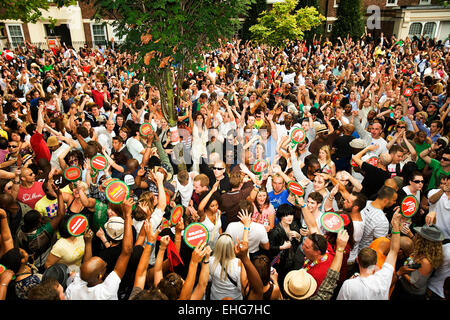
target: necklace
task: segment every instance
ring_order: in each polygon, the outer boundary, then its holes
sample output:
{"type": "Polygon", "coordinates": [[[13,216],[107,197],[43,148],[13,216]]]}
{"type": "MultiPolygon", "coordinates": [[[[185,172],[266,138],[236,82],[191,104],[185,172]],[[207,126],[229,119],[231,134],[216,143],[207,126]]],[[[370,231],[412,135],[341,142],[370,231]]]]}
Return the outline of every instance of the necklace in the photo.
{"type": "Polygon", "coordinates": [[[307,271],[309,270],[318,264],[327,260],[328,258],[327,252],[320,260],[321,261],[314,260],[310,265],[310,260],[308,259],[305,260],[303,267],[307,271]]]}

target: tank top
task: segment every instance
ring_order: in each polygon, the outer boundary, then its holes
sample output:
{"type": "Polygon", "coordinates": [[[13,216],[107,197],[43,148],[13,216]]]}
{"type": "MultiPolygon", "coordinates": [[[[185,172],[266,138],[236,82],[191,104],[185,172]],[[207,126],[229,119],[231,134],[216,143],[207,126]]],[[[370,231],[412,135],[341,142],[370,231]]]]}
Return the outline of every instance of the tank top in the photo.
{"type": "Polygon", "coordinates": [[[80,214],[86,216],[88,219],[89,225],[93,226],[93,213],[87,208],[83,206],[83,209],[79,212],[73,212],[71,209],[71,207],[75,199],[76,198],[74,198],[67,208],[67,210],[66,214],[69,216],[80,214]]]}
{"type": "Polygon", "coordinates": [[[222,225],[220,217],[220,210],[217,216],[216,220],[217,226],[210,220],[207,214],[205,214],[205,220],[202,222],[208,230],[209,235],[210,235],[208,244],[213,251],[218,238],[220,236],[219,231],[222,225]]]}

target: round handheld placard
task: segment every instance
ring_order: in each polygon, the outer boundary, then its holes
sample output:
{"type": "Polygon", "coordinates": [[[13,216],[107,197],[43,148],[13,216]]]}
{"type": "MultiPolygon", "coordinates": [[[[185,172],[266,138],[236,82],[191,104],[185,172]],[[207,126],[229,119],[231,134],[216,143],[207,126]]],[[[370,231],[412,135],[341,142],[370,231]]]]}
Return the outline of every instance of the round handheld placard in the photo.
{"type": "Polygon", "coordinates": [[[377,166],[378,162],[378,157],[374,156],[372,157],[371,157],[367,160],[367,164],[368,163],[374,166],[377,166]]]}
{"type": "Polygon", "coordinates": [[[400,207],[400,211],[403,216],[407,218],[410,218],[415,215],[419,208],[419,203],[416,197],[412,195],[407,195],[402,201],[400,207]]]}
{"type": "Polygon", "coordinates": [[[141,135],[146,136],[150,135],[154,130],[153,131],[153,126],[149,123],[143,123],[140,127],[140,129],[139,130],[141,135]]]}
{"type": "Polygon", "coordinates": [[[419,92],[421,90],[421,86],[422,85],[418,84],[416,85],[415,85],[413,89],[415,93],[416,92],[419,92]]]}
{"type": "Polygon", "coordinates": [[[161,224],[161,230],[165,229],[166,228],[170,228],[170,224],[168,220],[164,218],[163,217],[161,224]]]}
{"type": "Polygon", "coordinates": [[[338,233],[340,230],[344,228],[344,222],[343,218],[339,215],[333,212],[326,212],[321,216],[320,220],[322,225],[324,229],[330,232],[338,233]]]}
{"type": "Polygon", "coordinates": [[[184,207],[181,205],[177,205],[172,211],[170,218],[170,222],[172,225],[173,226],[177,224],[181,219],[184,213],[184,207]]]}
{"type": "Polygon", "coordinates": [[[292,129],[291,136],[291,141],[295,144],[301,143],[305,140],[306,136],[306,133],[303,128],[297,128],[293,130],[292,129]]]}
{"type": "Polygon", "coordinates": [[[409,87],[405,89],[403,93],[405,97],[411,97],[413,95],[414,91],[412,88],[409,87]]]}
{"type": "Polygon", "coordinates": [[[93,169],[97,171],[101,171],[106,169],[108,165],[108,161],[106,157],[102,155],[95,155],[91,160],[91,164],[90,162],[92,169],[93,169]]]}
{"type": "Polygon", "coordinates": [[[119,180],[111,182],[105,189],[106,197],[111,203],[118,204],[120,204],[125,200],[127,199],[130,193],[130,190],[128,186],[123,181],[119,180]]]}
{"type": "Polygon", "coordinates": [[[64,172],[64,177],[68,180],[72,182],[79,180],[81,177],[82,172],[80,168],[75,166],[71,166],[67,168],[66,168],[64,172]]]}
{"type": "Polygon", "coordinates": [[[267,171],[268,166],[268,162],[265,160],[259,160],[255,162],[252,167],[252,171],[256,174],[261,175],[266,169],[267,171]]]}
{"type": "Polygon", "coordinates": [[[0,274],[1,274],[8,269],[4,266],[5,265],[0,264],[0,274]]]}
{"type": "Polygon", "coordinates": [[[201,240],[205,243],[207,243],[209,239],[209,234],[208,230],[203,224],[199,223],[195,222],[197,223],[192,223],[185,228],[183,238],[186,244],[187,245],[191,248],[195,248],[201,240]]]}
{"type": "Polygon", "coordinates": [[[89,225],[87,217],[81,214],[77,214],[77,215],[72,216],[67,223],[67,229],[70,235],[77,237],[83,235],[88,228],[89,225]]]}
{"type": "Polygon", "coordinates": [[[300,197],[304,195],[304,190],[302,186],[298,183],[294,181],[290,181],[289,183],[288,181],[288,187],[289,191],[296,195],[300,197]]]}

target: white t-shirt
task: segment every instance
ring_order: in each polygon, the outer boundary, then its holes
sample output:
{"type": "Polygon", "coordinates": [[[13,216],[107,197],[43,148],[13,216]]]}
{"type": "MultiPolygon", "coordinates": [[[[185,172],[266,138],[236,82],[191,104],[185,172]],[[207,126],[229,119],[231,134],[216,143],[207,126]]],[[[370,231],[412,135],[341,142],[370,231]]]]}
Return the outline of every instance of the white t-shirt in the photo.
{"type": "Polygon", "coordinates": [[[374,152],[378,157],[381,153],[388,153],[387,146],[387,144],[386,140],[380,137],[381,138],[376,139],[372,138],[372,144],[375,144],[379,146],[374,152]]]}
{"type": "Polygon", "coordinates": [[[234,258],[230,263],[227,272],[230,278],[237,283],[237,287],[229,280],[227,276],[223,279],[221,275],[222,268],[219,262],[215,268],[213,268],[215,259],[215,257],[211,255],[209,264],[210,266],[210,278],[208,278],[212,281],[211,290],[211,300],[221,300],[226,297],[230,297],[234,300],[242,300],[241,284],[240,279],[241,268],[239,265],[239,258],[234,258]]]}
{"type": "Polygon", "coordinates": [[[192,196],[193,192],[193,182],[190,176],[189,177],[188,183],[184,186],[180,184],[177,178],[175,179],[176,183],[176,188],[175,192],[179,192],[181,197],[181,204],[185,207],[187,207],[192,196]]]}
{"type": "Polygon", "coordinates": [[[359,243],[361,240],[363,235],[364,227],[364,221],[352,221],[354,230],[353,233],[353,237],[355,242],[354,246],[349,255],[348,262],[347,260],[348,263],[353,262],[355,262],[357,256],[359,251],[359,243]]]}
{"type": "Polygon", "coordinates": [[[144,149],[142,143],[133,137],[132,137],[128,139],[126,143],[126,146],[129,151],[134,159],[138,160],[139,164],[140,163],[142,162],[143,154],[139,153],[142,152],[144,149]]]}
{"type": "Polygon", "coordinates": [[[450,243],[443,245],[443,261],[442,265],[437,268],[432,276],[428,279],[428,288],[442,298],[445,298],[443,288],[445,279],[450,276],[450,243]]]}
{"type": "MultiPolygon", "coordinates": [[[[249,253],[257,253],[260,249],[260,244],[265,244],[269,242],[268,236],[264,226],[258,223],[252,222],[250,226],[249,237],[249,253]]],[[[227,227],[225,233],[230,234],[235,244],[238,237],[240,241],[242,241],[244,229],[244,224],[240,222],[231,222],[227,227]]]]}
{"type": "Polygon", "coordinates": [[[57,150],[53,151],[51,156],[50,163],[52,168],[56,168],[60,170],[62,170],[60,166],[58,158],[65,150],[69,148],[70,147],[66,144],[62,142],[60,147],[57,150]]]}
{"type": "Polygon", "coordinates": [[[76,274],[74,279],[72,283],[68,286],[65,292],[66,298],[68,300],[118,300],[118,296],[117,294],[121,280],[114,270],[105,278],[104,282],[103,282],[93,287],[88,287],[86,282],[81,279],[79,273],[76,274]]]}
{"type": "Polygon", "coordinates": [[[364,226],[363,235],[360,242],[359,247],[359,251],[364,248],[369,246],[374,239],[381,237],[386,237],[389,231],[389,222],[384,213],[381,209],[375,208],[372,205],[372,201],[368,201],[366,206],[361,212],[361,216],[364,222],[364,226]]]}
{"type": "Polygon", "coordinates": [[[336,300],[388,300],[388,296],[394,270],[393,266],[387,263],[383,263],[382,269],[367,277],[358,277],[344,281],[336,300]]]}
{"type": "MultiPolygon", "coordinates": [[[[435,203],[430,205],[429,212],[436,211],[436,225],[443,233],[446,239],[450,239],[450,199],[444,192],[439,200],[435,203]]],[[[428,198],[436,193],[441,189],[433,189],[428,192],[428,198]]]]}

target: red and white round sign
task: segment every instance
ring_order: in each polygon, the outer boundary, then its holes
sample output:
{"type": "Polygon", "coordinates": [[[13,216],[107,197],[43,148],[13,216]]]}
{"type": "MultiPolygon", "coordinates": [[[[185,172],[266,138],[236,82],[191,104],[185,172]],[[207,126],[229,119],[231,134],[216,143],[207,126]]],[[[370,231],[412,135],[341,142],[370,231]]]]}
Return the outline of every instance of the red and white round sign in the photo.
{"type": "Polygon", "coordinates": [[[72,181],[76,181],[80,179],[82,173],[80,168],[75,166],[71,166],[71,167],[66,168],[64,172],[64,177],[68,180],[74,182],[72,181]]]}
{"type": "Polygon", "coordinates": [[[88,221],[87,217],[81,214],[77,214],[70,218],[67,224],[67,228],[70,235],[77,237],[83,235],[87,229],[89,224],[88,225],[88,221]]]}
{"type": "Polygon", "coordinates": [[[130,192],[128,185],[126,185],[123,181],[119,180],[111,182],[105,189],[106,197],[110,202],[115,204],[119,204],[126,200],[130,192]]]}
{"type": "Polygon", "coordinates": [[[170,217],[170,221],[172,225],[176,225],[181,219],[183,215],[184,211],[184,207],[181,205],[177,205],[173,210],[170,217]]]}
{"type": "Polygon", "coordinates": [[[266,169],[267,171],[268,166],[268,162],[265,160],[259,160],[255,162],[252,168],[253,172],[256,174],[262,174],[266,169]]]}
{"type": "Polygon", "coordinates": [[[368,163],[374,166],[377,166],[378,162],[378,157],[374,156],[372,157],[371,157],[367,160],[367,164],[368,163]]]}
{"type": "Polygon", "coordinates": [[[191,224],[185,228],[183,237],[185,242],[189,247],[194,248],[201,242],[199,241],[208,242],[209,238],[209,234],[208,230],[203,224],[199,223],[193,223],[191,224]]]}
{"type": "Polygon", "coordinates": [[[343,218],[339,215],[333,212],[326,212],[320,218],[322,226],[328,231],[337,233],[338,232],[343,228],[344,228],[344,222],[343,218]]]}
{"type": "Polygon", "coordinates": [[[421,87],[420,83],[419,85],[418,83],[417,85],[415,85],[413,90],[415,91],[413,92],[417,92],[420,91],[421,87]]]}
{"type": "Polygon", "coordinates": [[[91,167],[96,170],[99,171],[105,170],[108,165],[108,161],[105,156],[101,155],[95,155],[91,160],[91,167]]]}
{"type": "Polygon", "coordinates": [[[409,87],[405,89],[403,93],[405,97],[411,97],[413,95],[414,91],[412,88],[409,87]]]}
{"type": "Polygon", "coordinates": [[[401,214],[405,217],[410,218],[415,215],[419,208],[419,204],[417,199],[416,197],[412,195],[408,195],[402,200],[400,208],[401,212],[401,214]]]}
{"type": "Polygon", "coordinates": [[[140,131],[141,135],[146,136],[150,135],[153,131],[153,128],[151,124],[149,123],[143,123],[140,127],[140,131]]]}
{"type": "Polygon", "coordinates": [[[304,190],[300,184],[294,181],[290,181],[288,184],[288,188],[290,192],[291,192],[295,195],[299,196],[300,197],[304,195],[304,190]]]}
{"type": "Polygon", "coordinates": [[[305,140],[306,136],[306,134],[303,128],[297,128],[293,130],[292,130],[291,134],[291,138],[292,142],[298,144],[296,143],[301,143],[305,140]]]}

